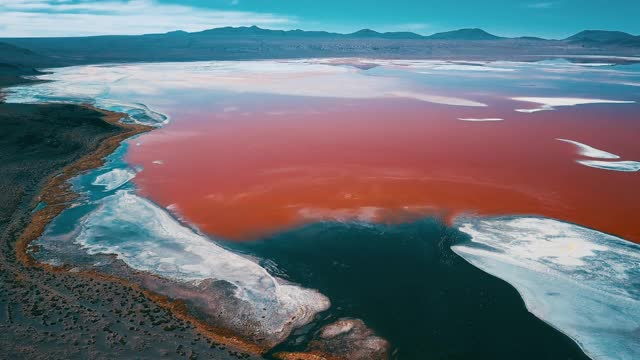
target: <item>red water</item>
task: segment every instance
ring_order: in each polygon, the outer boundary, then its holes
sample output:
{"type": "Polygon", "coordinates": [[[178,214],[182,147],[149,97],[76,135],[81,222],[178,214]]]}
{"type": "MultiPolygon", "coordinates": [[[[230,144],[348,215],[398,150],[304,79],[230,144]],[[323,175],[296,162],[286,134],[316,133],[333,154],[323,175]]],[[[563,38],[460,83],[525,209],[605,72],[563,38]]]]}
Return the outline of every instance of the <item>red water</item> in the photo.
{"type": "Polygon", "coordinates": [[[251,239],[305,223],[326,219],[396,222],[426,215],[440,215],[449,220],[459,214],[500,215],[524,214],[541,215],[572,222],[640,242],[640,174],[593,169],[576,163],[581,157],[573,145],[555,140],[559,138],[571,139],[621,156],[623,160],[640,160],[640,122],[634,118],[635,107],[592,105],[531,114],[513,112],[519,104],[512,102],[494,104],[489,108],[466,108],[435,105],[406,100],[345,101],[307,100],[308,105],[322,106],[326,112],[302,112],[305,104],[294,104],[292,113],[265,114],[257,104],[250,115],[235,111],[216,118],[217,111],[193,108],[175,112],[173,124],[143,136],[139,147],[132,146],[127,159],[132,163],[143,165],[144,169],[135,180],[141,192],[165,207],[174,204],[177,212],[208,233],[236,240],[251,239]],[[503,117],[506,121],[481,123],[458,121],[459,117],[503,117]],[[153,164],[153,160],[162,160],[164,165],[153,164]]]}

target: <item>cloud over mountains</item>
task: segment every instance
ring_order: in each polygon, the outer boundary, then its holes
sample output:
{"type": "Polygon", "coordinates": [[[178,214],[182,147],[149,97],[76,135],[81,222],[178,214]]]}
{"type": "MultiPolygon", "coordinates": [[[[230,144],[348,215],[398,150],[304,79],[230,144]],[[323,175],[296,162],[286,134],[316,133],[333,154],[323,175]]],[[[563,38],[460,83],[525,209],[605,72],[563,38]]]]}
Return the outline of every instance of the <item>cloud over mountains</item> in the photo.
{"type": "Polygon", "coordinates": [[[0,32],[4,36],[12,37],[85,35],[116,34],[134,34],[169,31],[181,28],[187,31],[198,31],[215,27],[250,25],[260,25],[277,28],[295,23],[295,18],[276,14],[242,11],[220,10],[173,4],[166,4],[153,0],[109,0],[105,1],[87,0],[76,1],[68,0],[3,0],[0,4],[0,32]]]}

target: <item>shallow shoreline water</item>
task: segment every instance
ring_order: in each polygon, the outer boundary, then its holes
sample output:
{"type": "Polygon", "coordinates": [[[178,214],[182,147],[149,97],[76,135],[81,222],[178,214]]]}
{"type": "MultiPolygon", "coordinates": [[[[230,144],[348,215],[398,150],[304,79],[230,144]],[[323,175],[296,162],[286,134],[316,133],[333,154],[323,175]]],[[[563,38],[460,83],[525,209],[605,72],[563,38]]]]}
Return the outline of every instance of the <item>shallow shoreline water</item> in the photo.
{"type": "MultiPolygon", "coordinates": [[[[308,317],[329,306],[322,294],[283,282],[270,275],[251,260],[240,257],[217,245],[173,218],[168,212],[149,201],[137,196],[130,185],[109,190],[97,190],[96,195],[105,199],[88,198],[66,210],[44,233],[45,240],[38,240],[34,244],[40,251],[32,253],[38,260],[52,265],[71,264],[79,269],[99,271],[108,275],[126,279],[157,293],[184,302],[184,312],[197,313],[203,328],[211,328],[210,332],[219,334],[217,341],[234,343],[247,351],[262,353],[284,339],[292,329],[309,321],[308,317]],[[141,251],[121,253],[92,241],[79,242],[73,238],[81,238],[83,232],[101,231],[101,225],[91,225],[92,221],[100,222],[104,217],[110,226],[114,226],[105,239],[129,240],[135,243],[131,230],[134,226],[143,235],[141,251]],[[149,251],[159,251],[175,257],[182,267],[202,267],[203,274],[185,278],[179,272],[173,273],[166,265],[147,268],[145,260],[138,261],[135,257],[149,251]],[[261,317],[265,323],[235,322],[244,317],[250,319],[254,311],[267,310],[261,317]],[[249,297],[237,303],[241,298],[233,293],[227,293],[226,286],[237,287],[239,293],[249,297]],[[195,247],[197,251],[185,247],[182,252],[174,253],[174,246],[182,246],[180,241],[184,241],[185,246],[195,247]],[[144,226],[157,225],[157,232],[147,233],[144,226]],[[80,235],[73,229],[78,227],[74,220],[80,216],[80,235]],[[281,325],[282,321],[290,316],[294,318],[281,325]],[[71,231],[72,237],[64,235],[65,231],[71,231]],[[77,215],[78,210],[90,215],[77,215]],[[132,218],[123,217],[128,211],[132,218]],[[300,304],[295,296],[302,296],[300,304]],[[113,216],[110,211],[115,211],[118,215],[113,216]],[[176,243],[164,245],[172,240],[176,243]],[[207,259],[199,259],[202,254],[207,259]],[[271,329],[268,334],[264,329],[271,329]]],[[[124,144],[107,159],[106,169],[100,168],[75,179],[75,190],[88,195],[78,184],[100,188],[93,179],[104,175],[123,165],[119,159],[126,148],[124,144]]]]}
{"type": "Polygon", "coordinates": [[[110,138],[101,144],[96,150],[61,170],[60,174],[53,176],[44,186],[37,198],[37,203],[45,203],[47,206],[33,213],[32,220],[16,243],[18,257],[25,265],[34,265],[33,259],[28,254],[27,249],[30,243],[42,235],[46,226],[66,208],[68,203],[79,196],[72,191],[69,180],[89,170],[102,166],[105,157],[111,154],[118,147],[122,141],[134,136],[151,130],[150,127],[142,125],[123,124],[119,121],[128,115],[121,113],[112,112],[86,105],[86,107],[99,112],[103,114],[103,121],[121,128],[125,131],[110,138]]]}
{"type": "MultiPolygon", "coordinates": [[[[51,221],[67,209],[71,203],[81,195],[73,191],[70,181],[83,173],[103,166],[105,159],[121,146],[122,142],[153,129],[153,127],[133,123],[124,123],[120,121],[128,114],[114,112],[86,105],[86,107],[102,113],[105,122],[121,127],[125,131],[106,140],[96,150],[63,169],[46,183],[37,197],[37,204],[44,203],[48,205],[32,213],[32,218],[15,245],[17,258],[26,266],[42,267],[47,271],[57,273],[66,273],[73,269],[71,265],[58,266],[35,261],[33,256],[39,252],[39,246],[31,246],[32,242],[41,236],[51,221]]],[[[186,322],[193,323],[198,330],[217,343],[227,345],[252,354],[258,354],[265,353],[266,349],[259,347],[223,330],[212,327],[190,313],[180,301],[173,300],[142,287],[137,283],[115,276],[88,269],[81,271],[74,270],[75,276],[117,282],[140,291],[159,305],[170,310],[180,319],[186,322]]],[[[152,273],[145,276],[153,277],[152,273]]]]}
{"type": "Polygon", "coordinates": [[[0,122],[7,133],[3,133],[0,152],[0,164],[2,197],[0,232],[0,329],[0,345],[5,355],[20,358],[110,358],[114,357],[152,359],[172,354],[204,358],[227,359],[237,358],[238,352],[230,352],[224,347],[203,337],[192,325],[174,316],[136,288],[104,277],[79,274],[72,269],[68,271],[47,271],[40,266],[27,266],[17,259],[15,244],[38,206],[37,197],[43,185],[66,167],[96,149],[103,140],[119,132],[118,128],[103,121],[99,112],[74,105],[48,105],[0,104],[0,122]],[[174,331],[163,330],[157,323],[163,323],[174,331]]]}

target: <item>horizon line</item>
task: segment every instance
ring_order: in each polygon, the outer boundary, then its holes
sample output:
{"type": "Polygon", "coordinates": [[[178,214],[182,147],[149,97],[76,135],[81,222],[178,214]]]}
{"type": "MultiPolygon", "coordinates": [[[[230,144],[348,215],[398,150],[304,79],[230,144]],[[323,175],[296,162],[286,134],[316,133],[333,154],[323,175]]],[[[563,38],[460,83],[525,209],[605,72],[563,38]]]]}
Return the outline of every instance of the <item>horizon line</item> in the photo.
{"type": "Polygon", "coordinates": [[[103,37],[109,36],[116,37],[142,36],[153,35],[164,35],[174,33],[194,34],[223,29],[256,29],[277,32],[295,32],[318,33],[323,33],[343,36],[354,35],[361,32],[368,31],[374,32],[381,35],[396,34],[412,34],[423,38],[426,40],[435,35],[443,34],[466,30],[481,31],[498,38],[507,39],[534,38],[552,41],[554,40],[559,41],[565,40],[573,36],[587,31],[604,32],[621,33],[636,37],[640,37],[640,35],[633,34],[622,30],[586,29],[580,30],[564,38],[549,38],[538,36],[525,35],[513,36],[503,36],[495,34],[478,27],[466,27],[443,31],[435,32],[428,35],[421,34],[414,31],[405,30],[393,31],[380,31],[369,28],[364,28],[351,32],[341,32],[325,30],[304,30],[299,28],[293,29],[277,29],[261,27],[257,25],[246,25],[244,26],[229,26],[215,27],[197,31],[187,31],[179,29],[163,32],[155,32],[135,34],[104,34],[88,35],[66,36],[23,36],[13,37],[0,35],[0,39],[22,39],[67,38],[80,38],[103,37]]]}

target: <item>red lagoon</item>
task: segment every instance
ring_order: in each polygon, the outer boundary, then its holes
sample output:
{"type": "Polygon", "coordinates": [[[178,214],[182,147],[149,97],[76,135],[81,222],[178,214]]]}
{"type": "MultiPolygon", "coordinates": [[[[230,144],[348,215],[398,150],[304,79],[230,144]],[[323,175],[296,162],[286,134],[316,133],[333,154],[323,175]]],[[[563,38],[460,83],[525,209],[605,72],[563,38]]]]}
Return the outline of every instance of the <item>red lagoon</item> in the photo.
{"type": "Polygon", "coordinates": [[[324,220],[399,222],[426,216],[441,216],[449,222],[459,215],[504,215],[521,214],[540,215],[571,222],[640,242],[640,200],[639,174],[595,169],[576,163],[582,158],[575,145],[555,140],[561,138],[577,141],[621,156],[622,160],[640,160],[638,141],[640,129],[633,107],[592,105],[528,114],[514,112],[515,102],[507,101],[484,108],[468,108],[438,105],[409,100],[309,100],[291,105],[290,111],[276,111],[256,105],[248,112],[234,108],[176,110],[172,124],[142,137],[140,146],[131,146],[127,161],[145,167],[135,180],[141,192],[163,206],[168,207],[207,233],[233,240],[248,240],[307,223],[324,220]],[[464,122],[457,118],[504,118],[493,122],[464,122]]]}

